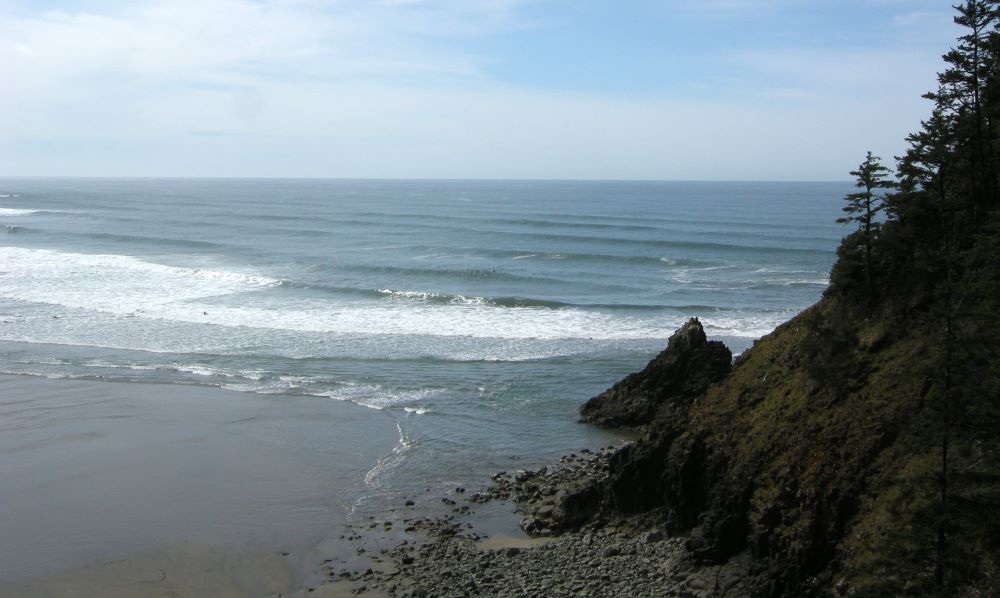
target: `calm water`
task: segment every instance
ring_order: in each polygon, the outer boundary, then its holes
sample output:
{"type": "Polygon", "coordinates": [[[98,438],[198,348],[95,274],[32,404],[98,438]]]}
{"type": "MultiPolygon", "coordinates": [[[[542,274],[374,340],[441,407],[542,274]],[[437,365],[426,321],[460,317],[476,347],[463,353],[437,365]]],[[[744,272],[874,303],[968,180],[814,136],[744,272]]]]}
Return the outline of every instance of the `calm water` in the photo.
{"type": "Polygon", "coordinates": [[[380,181],[0,179],[0,373],[217,386],[245,392],[317,396],[354,402],[393,414],[400,443],[366,474],[371,508],[419,490],[458,483],[474,484],[518,454],[538,461],[608,440],[602,433],[576,423],[576,406],[627,373],[643,367],[684,319],[699,315],[711,336],[723,339],[737,352],[820,297],[843,229],[835,223],[847,183],[393,182],[380,181]]]}

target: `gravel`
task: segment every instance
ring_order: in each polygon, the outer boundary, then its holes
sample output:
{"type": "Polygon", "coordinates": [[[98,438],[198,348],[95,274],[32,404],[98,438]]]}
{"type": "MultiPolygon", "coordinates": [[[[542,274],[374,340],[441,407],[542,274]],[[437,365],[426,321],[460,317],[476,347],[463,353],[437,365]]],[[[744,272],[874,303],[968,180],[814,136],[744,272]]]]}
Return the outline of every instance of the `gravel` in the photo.
{"type": "MultiPolygon", "coordinates": [[[[338,568],[329,565],[323,574],[328,581],[349,582],[355,594],[374,593],[396,597],[539,596],[717,597],[744,596],[750,592],[745,584],[752,560],[743,554],[722,565],[701,565],[685,547],[686,537],[671,537],[658,527],[655,514],[608,520],[596,519],[574,529],[565,529],[559,524],[561,501],[570,489],[602,479],[607,473],[607,459],[614,450],[610,448],[594,452],[588,450],[562,458],[558,464],[536,471],[498,472],[489,488],[466,494],[463,487],[459,500],[473,504],[494,501],[513,501],[524,516],[520,527],[537,538],[520,541],[517,546],[487,541],[471,531],[471,525],[455,517],[472,517],[468,509],[444,518],[406,519],[408,538],[372,557],[372,567],[356,563],[338,568]]],[[[368,529],[360,529],[351,538],[362,542],[368,529]]]]}

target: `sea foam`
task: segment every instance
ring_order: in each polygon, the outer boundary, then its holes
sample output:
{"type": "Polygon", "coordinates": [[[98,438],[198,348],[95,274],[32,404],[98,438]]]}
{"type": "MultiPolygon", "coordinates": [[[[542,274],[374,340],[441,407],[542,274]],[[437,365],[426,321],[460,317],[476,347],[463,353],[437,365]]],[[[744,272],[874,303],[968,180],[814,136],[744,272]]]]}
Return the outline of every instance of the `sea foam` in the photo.
{"type": "Polygon", "coordinates": [[[276,279],[239,272],[169,266],[130,256],[97,254],[86,254],[14,247],[0,247],[0,270],[5,278],[0,297],[122,314],[134,313],[200,298],[230,294],[279,285],[276,279]]]}
{"type": "MultiPolygon", "coordinates": [[[[377,303],[328,300],[290,300],[277,295],[255,303],[239,301],[220,302],[218,298],[266,290],[281,285],[279,279],[248,272],[172,266],[124,255],[97,255],[0,246],[0,270],[4,273],[0,297],[126,316],[221,326],[305,332],[349,334],[406,335],[512,339],[583,339],[606,340],[666,338],[687,314],[668,319],[661,316],[611,314],[573,308],[501,307],[479,298],[456,296],[442,304],[417,301],[377,303]]],[[[429,298],[434,294],[383,289],[379,292],[401,298],[429,298]]],[[[721,326],[732,334],[757,335],[762,328],[755,324],[750,331],[721,326]]]]}

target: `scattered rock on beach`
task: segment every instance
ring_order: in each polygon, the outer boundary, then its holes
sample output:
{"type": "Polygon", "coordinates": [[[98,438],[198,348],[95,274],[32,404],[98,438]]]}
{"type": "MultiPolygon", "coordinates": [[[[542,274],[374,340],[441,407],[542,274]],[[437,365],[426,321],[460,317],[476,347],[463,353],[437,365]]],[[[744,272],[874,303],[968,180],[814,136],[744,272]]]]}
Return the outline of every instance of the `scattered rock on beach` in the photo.
{"type": "Polygon", "coordinates": [[[399,570],[365,572],[361,577],[366,588],[399,597],[434,596],[576,596],[593,597],[617,595],[648,597],[668,595],[698,597],[732,597],[744,595],[746,590],[739,580],[746,577],[747,560],[735,559],[728,565],[702,568],[688,555],[682,539],[675,538],[649,543],[645,536],[626,521],[600,529],[569,533],[541,544],[525,548],[515,546],[486,548],[474,539],[460,535],[434,539],[418,547],[401,546],[389,553],[399,570]]]}
{"type": "Polygon", "coordinates": [[[521,525],[528,534],[540,538],[530,545],[487,545],[464,523],[450,515],[442,518],[414,518],[402,520],[406,533],[416,533],[422,540],[405,541],[383,552],[391,566],[375,569],[337,572],[331,569],[326,575],[330,578],[355,582],[354,593],[377,591],[393,597],[438,596],[571,596],[594,597],[616,595],[643,597],[670,595],[697,598],[712,596],[733,597],[746,595],[750,559],[739,557],[722,564],[705,564],[687,547],[687,538],[668,538],[653,520],[637,517],[605,521],[587,519],[580,528],[566,525],[575,509],[586,510],[594,505],[573,505],[589,485],[606,478],[608,461],[617,449],[610,447],[596,451],[585,450],[554,467],[495,474],[491,487],[464,496],[471,503],[513,499],[524,515],[521,525]]]}

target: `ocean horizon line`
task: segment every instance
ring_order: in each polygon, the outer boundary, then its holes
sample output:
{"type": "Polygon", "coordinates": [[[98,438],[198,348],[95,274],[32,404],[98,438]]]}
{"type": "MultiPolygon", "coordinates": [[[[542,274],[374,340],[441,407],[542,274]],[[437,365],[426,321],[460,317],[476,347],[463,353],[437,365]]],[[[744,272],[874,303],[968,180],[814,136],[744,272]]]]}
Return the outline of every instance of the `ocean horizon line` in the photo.
{"type": "Polygon", "coordinates": [[[199,176],[179,175],[12,175],[0,174],[0,180],[123,180],[130,181],[153,180],[198,181],[212,180],[227,181],[330,181],[357,182],[420,182],[493,183],[600,183],[623,184],[664,183],[709,184],[849,184],[851,180],[803,179],[650,179],[645,178],[629,179],[597,178],[497,178],[480,177],[456,178],[434,177],[336,177],[278,176],[240,176],[218,175],[199,176]]]}

